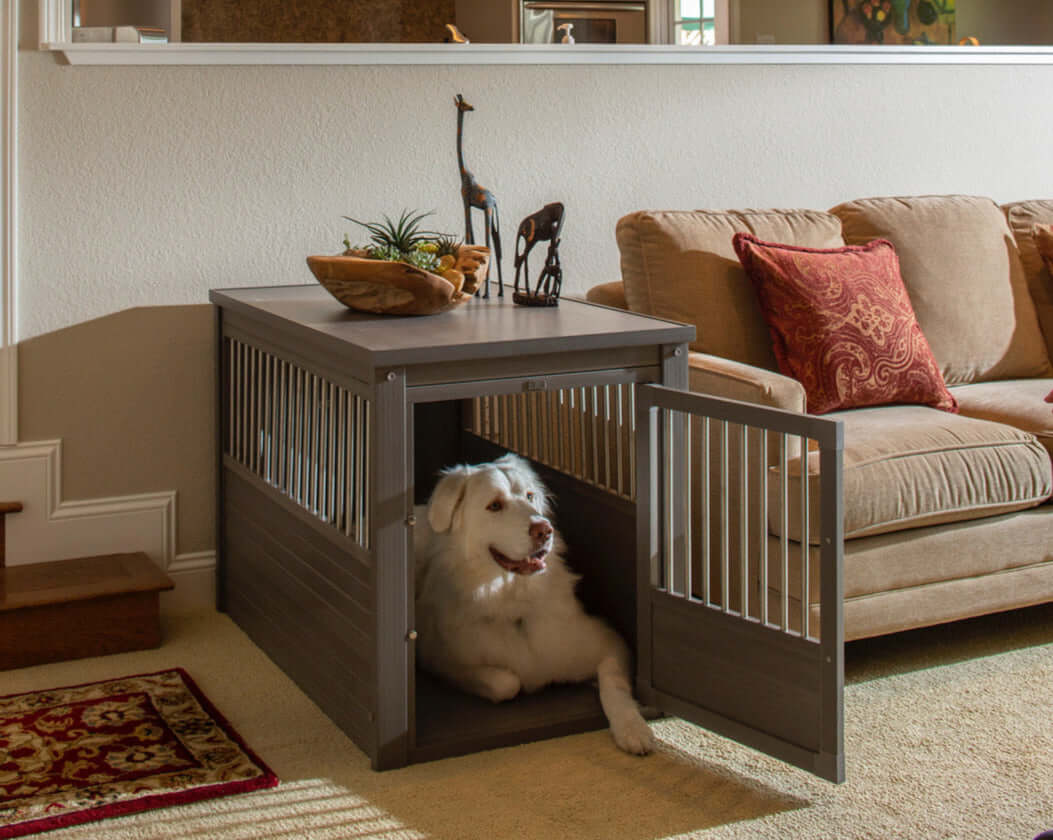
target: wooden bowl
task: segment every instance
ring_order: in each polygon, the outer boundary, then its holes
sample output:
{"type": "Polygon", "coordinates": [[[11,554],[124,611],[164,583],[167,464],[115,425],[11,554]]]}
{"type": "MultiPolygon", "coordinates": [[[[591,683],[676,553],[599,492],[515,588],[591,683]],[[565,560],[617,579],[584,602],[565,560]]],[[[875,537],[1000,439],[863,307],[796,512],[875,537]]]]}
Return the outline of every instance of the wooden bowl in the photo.
{"type": "Polygon", "coordinates": [[[401,262],[376,260],[357,255],[311,256],[307,258],[307,264],[319,283],[339,301],[350,308],[368,313],[394,315],[430,315],[453,309],[467,301],[485,278],[489,259],[489,250],[485,246],[461,245],[451,279],[401,262]]]}

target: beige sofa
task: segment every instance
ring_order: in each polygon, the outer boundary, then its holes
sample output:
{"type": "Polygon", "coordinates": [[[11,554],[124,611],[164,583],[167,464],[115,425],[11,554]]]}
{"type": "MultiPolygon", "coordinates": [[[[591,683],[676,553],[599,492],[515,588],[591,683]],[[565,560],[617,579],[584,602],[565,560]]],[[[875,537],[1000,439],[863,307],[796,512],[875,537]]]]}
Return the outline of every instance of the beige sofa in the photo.
{"type": "Polygon", "coordinates": [[[821,249],[887,238],[895,244],[905,284],[920,325],[960,409],[959,415],[917,405],[887,405],[831,413],[844,424],[845,639],[860,638],[1053,600],[1053,412],[1043,399],[1053,388],[1053,285],[1031,238],[1034,223],[1053,223],[1053,201],[1027,201],[1000,207],[990,199],[964,196],[857,199],[824,212],[808,210],[634,212],[616,226],[624,282],[593,287],[589,300],[697,325],[697,338],[690,356],[690,387],[695,391],[801,412],[806,405],[803,386],[778,372],[766,326],[750,283],[732,249],[732,235],[742,230],[769,241],[821,249]]]}

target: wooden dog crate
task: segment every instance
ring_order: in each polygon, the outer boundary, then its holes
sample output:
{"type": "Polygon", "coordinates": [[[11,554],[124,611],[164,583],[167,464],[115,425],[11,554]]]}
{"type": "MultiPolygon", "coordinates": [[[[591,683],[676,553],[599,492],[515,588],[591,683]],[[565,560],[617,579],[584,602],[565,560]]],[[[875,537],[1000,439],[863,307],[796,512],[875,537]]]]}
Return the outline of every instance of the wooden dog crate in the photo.
{"type": "Polygon", "coordinates": [[[839,425],[828,421],[687,394],[687,346],[694,328],[564,298],[555,309],[526,309],[495,298],[429,318],[392,318],[351,312],[314,285],[216,291],[218,380],[218,605],[382,768],[607,726],[593,686],[557,686],[498,705],[462,693],[415,669],[413,507],[427,500],[442,467],[515,451],[531,460],[557,498],[555,519],[569,546],[569,564],[584,576],[582,597],[588,609],[607,618],[637,652],[637,696],[657,710],[684,716],[835,780],[843,777],[841,698],[839,425]],[[766,519],[744,511],[755,447],[763,447],[753,492],[779,469],[777,517],[800,516],[804,535],[794,550],[788,526],[772,544],[766,519]],[[796,515],[790,499],[792,439],[807,453],[811,439],[822,463],[821,494],[802,479],[796,515]],[[791,601],[793,555],[806,565],[791,601]],[[731,489],[731,463],[741,463],[745,476],[731,489]],[[778,440],[774,467],[767,457],[768,435],[778,440]],[[821,518],[810,518],[821,495],[821,518]],[[739,452],[730,442],[741,427],[739,452]]]}

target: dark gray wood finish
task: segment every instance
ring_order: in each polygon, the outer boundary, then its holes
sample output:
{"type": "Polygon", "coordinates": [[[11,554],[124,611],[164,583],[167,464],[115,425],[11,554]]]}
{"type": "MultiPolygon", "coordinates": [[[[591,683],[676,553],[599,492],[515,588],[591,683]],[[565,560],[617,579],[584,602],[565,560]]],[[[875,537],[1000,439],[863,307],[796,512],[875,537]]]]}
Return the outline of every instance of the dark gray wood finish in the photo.
{"type": "Polygon", "coordinates": [[[821,518],[822,540],[820,560],[822,572],[820,597],[822,604],[838,604],[838,609],[822,609],[820,619],[821,624],[822,684],[833,689],[824,692],[821,700],[820,719],[821,738],[816,772],[828,779],[842,781],[845,777],[843,688],[844,684],[844,613],[842,608],[844,595],[843,476],[843,426],[838,424],[831,446],[821,452],[820,472],[823,478],[823,497],[821,501],[821,518]]]}
{"type": "MultiPolygon", "coordinates": [[[[217,306],[217,348],[230,336],[366,398],[372,406],[368,505],[371,525],[368,551],[228,457],[220,456],[218,487],[219,604],[366,752],[377,769],[607,725],[592,686],[565,687],[494,707],[415,673],[413,650],[412,505],[428,496],[438,468],[460,460],[464,450],[457,400],[476,395],[627,382],[664,381],[686,384],[686,342],[694,337],[694,328],[565,299],[558,308],[529,310],[496,300],[470,303],[453,312],[426,318],[368,316],[347,310],[317,285],[215,291],[209,296],[217,306]]],[[[582,590],[588,607],[607,616],[631,641],[635,626],[635,587],[631,552],[633,521],[630,504],[553,471],[542,471],[560,497],[564,531],[574,548],[573,566],[592,580],[582,590]]],[[[226,444],[230,374],[224,353],[219,353],[218,424],[222,451],[226,444]]]]}
{"type": "Polygon", "coordinates": [[[607,724],[595,687],[587,684],[553,686],[535,694],[526,695],[498,704],[464,693],[424,673],[416,674],[416,742],[412,754],[413,761],[424,761],[605,728],[607,724]]]}
{"type": "MultiPolygon", "coordinates": [[[[658,430],[659,437],[658,450],[661,454],[654,465],[659,477],[660,485],[667,480],[662,471],[669,470],[673,473],[669,478],[673,487],[684,488],[687,465],[682,456],[685,451],[686,430],[681,423],[674,422],[669,430],[662,428],[658,430]]],[[[663,348],[663,387],[685,391],[688,387],[687,371],[679,361],[687,357],[687,345],[676,345],[663,348]]],[[[670,518],[672,531],[669,542],[676,554],[686,551],[686,531],[689,526],[685,519],[685,512],[682,505],[676,504],[673,508],[670,518]]],[[[686,565],[674,564],[674,570],[679,572],[678,579],[664,582],[666,586],[672,586],[679,592],[684,592],[686,565]]]]}
{"type": "Polygon", "coordinates": [[[425,504],[438,481],[440,471],[444,468],[464,462],[462,404],[460,399],[442,402],[414,404],[412,409],[414,424],[413,446],[414,478],[413,496],[415,504],[425,504]]]}
{"type": "Polygon", "coordinates": [[[224,332],[224,309],[214,305],[214,352],[216,360],[216,380],[215,402],[216,424],[214,494],[216,512],[214,530],[216,553],[216,608],[220,611],[227,611],[226,587],[227,579],[225,566],[226,554],[224,547],[226,542],[224,508],[225,476],[224,461],[225,443],[229,438],[229,416],[227,410],[230,377],[229,360],[225,351],[224,332]]]}
{"type": "Polygon", "coordinates": [[[639,702],[654,706],[657,700],[652,684],[653,652],[651,581],[655,577],[652,567],[658,556],[658,538],[656,500],[660,497],[657,491],[659,474],[657,462],[658,443],[657,426],[657,413],[637,397],[635,410],[637,482],[636,489],[636,536],[635,543],[636,563],[635,567],[637,627],[636,642],[636,695],[639,702]]]}
{"type": "Polygon", "coordinates": [[[707,711],[728,719],[746,722],[761,720],[767,734],[816,753],[819,749],[820,686],[813,676],[820,666],[820,646],[695,603],[656,592],[651,597],[653,635],[655,640],[651,681],[655,691],[693,703],[701,693],[707,711]]]}
{"type": "Polygon", "coordinates": [[[250,637],[370,756],[376,752],[376,739],[373,720],[377,694],[373,569],[357,561],[347,547],[307,524],[310,515],[272,493],[263,482],[228,460],[225,467],[223,510],[226,539],[223,548],[226,610],[250,637]]]}
{"type": "Polygon", "coordinates": [[[413,564],[408,519],[413,510],[411,457],[408,452],[411,431],[407,428],[408,418],[404,373],[392,371],[376,387],[374,435],[371,444],[371,479],[374,529],[371,541],[376,559],[374,583],[377,614],[376,656],[377,670],[377,693],[379,698],[392,698],[392,702],[379,702],[376,709],[377,752],[373,760],[374,769],[387,769],[403,766],[408,762],[410,743],[408,698],[411,688],[409,647],[413,598],[413,564]]]}
{"type": "MultiPolygon", "coordinates": [[[[572,299],[562,299],[558,307],[527,309],[502,300],[473,300],[454,310],[434,316],[393,318],[353,312],[335,300],[318,284],[308,285],[210,291],[210,301],[236,312],[247,314],[260,325],[299,339],[302,352],[317,349],[324,358],[347,360],[369,367],[392,367],[432,363],[458,363],[472,360],[549,353],[577,352],[686,342],[694,339],[694,327],[605,308],[572,299]]],[[[452,368],[450,380],[458,378],[452,368]]]]}
{"type": "Polygon", "coordinates": [[[638,695],[644,701],[840,783],[844,778],[843,731],[843,620],[840,462],[843,434],[840,422],[646,385],[637,394],[638,618],[638,695]],[[668,521],[678,535],[686,524],[662,510],[661,476],[661,412],[673,410],[814,438],[821,446],[823,563],[821,571],[822,639],[820,643],[686,597],[665,592],[656,564],[666,541],[661,530],[668,521]]]}

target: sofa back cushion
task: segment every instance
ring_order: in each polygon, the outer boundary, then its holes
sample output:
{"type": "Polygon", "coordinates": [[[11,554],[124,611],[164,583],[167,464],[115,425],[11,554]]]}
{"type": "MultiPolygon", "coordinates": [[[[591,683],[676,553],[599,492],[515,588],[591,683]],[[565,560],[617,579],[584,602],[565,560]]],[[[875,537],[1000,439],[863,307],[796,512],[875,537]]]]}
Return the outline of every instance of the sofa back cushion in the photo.
{"type": "Polygon", "coordinates": [[[659,317],[693,323],[696,327],[696,339],[691,349],[772,370],[777,369],[766,324],[751,285],[731,245],[734,234],[745,231],[765,240],[816,248],[842,247],[839,219],[827,213],[807,210],[696,211],[639,211],[621,218],[616,227],[626,299],[631,310],[659,317]]]}
{"type": "Polygon", "coordinates": [[[904,198],[870,198],[841,204],[830,211],[842,220],[843,235],[847,244],[861,244],[880,237],[892,241],[899,257],[902,276],[920,324],[948,385],[1002,379],[1047,376],[1053,372],[1015,241],[1001,209],[990,199],[966,196],[924,196],[904,198]]]}
{"type": "Polygon", "coordinates": [[[1016,241],[1027,282],[1049,353],[1053,358],[1053,276],[1043,260],[1036,246],[1034,231],[1035,225],[1053,225],[1053,200],[1034,200],[1011,203],[1003,206],[1008,223],[1016,241]]]}

